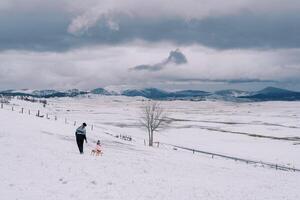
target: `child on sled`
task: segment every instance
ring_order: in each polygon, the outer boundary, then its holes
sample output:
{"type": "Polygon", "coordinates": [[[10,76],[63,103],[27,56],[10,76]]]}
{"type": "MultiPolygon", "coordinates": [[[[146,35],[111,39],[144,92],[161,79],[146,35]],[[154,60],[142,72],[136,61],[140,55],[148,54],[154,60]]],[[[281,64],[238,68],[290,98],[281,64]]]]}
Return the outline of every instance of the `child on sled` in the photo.
{"type": "Polygon", "coordinates": [[[103,154],[102,149],[101,151],[101,147],[100,140],[98,140],[96,145],[95,150],[94,148],[91,152],[91,155],[99,156],[103,154]]]}

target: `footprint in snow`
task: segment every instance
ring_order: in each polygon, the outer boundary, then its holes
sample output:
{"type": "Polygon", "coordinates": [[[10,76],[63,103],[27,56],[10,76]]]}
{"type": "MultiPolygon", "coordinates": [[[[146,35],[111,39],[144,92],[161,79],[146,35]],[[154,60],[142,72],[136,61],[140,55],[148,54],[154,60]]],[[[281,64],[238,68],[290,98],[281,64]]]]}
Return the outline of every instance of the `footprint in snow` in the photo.
{"type": "Polygon", "coordinates": [[[96,180],[95,182],[94,180],[90,182],[91,184],[96,185],[97,185],[96,180]]]}
{"type": "Polygon", "coordinates": [[[111,182],[106,183],[109,185],[113,185],[113,183],[111,182]]]}
{"type": "Polygon", "coordinates": [[[61,178],[58,180],[63,184],[67,184],[68,182],[69,181],[65,181],[63,180],[65,179],[61,178]]]}

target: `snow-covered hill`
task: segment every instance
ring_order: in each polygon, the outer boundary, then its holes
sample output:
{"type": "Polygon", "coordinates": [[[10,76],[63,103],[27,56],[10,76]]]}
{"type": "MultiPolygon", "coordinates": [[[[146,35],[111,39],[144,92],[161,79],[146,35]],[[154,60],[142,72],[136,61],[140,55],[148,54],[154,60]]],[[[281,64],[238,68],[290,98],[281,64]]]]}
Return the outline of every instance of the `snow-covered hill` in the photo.
{"type": "Polygon", "coordinates": [[[297,92],[283,89],[279,88],[271,87],[266,87],[268,88],[264,88],[264,89],[254,93],[255,94],[245,96],[242,98],[252,99],[258,101],[291,101],[300,100],[300,92],[297,92]]]}
{"type": "MultiPolygon", "coordinates": [[[[52,99],[44,109],[40,104],[14,100],[10,106],[4,104],[4,109],[0,109],[0,178],[0,197],[5,200],[16,199],[44,200],[53,199],[129,199],[159,199],[186,200],[201,199],[249,200],[256,199],[269,200],[283,199],[296,200],[300,198],[300,193],[298,188],[300,181],[300,173],[279,171],[217,158],[213,159],[209,156],[173,149],[163,145],[158,148],[150,148],[143,145],[144,131],[138,127],[136,122],[139,112],[139,106],[144,103],[138,98],[104,96],[95,98],[67,99],[52,99]],[[80,155],[75,144],[74,131],[77,125],[84,121],[88,123],[88,144],[85,144],[85,155],[80,155]],[[102,142],[104,154],[102,157],[94,157],[88,154],[99,138],[102,142]],[[135,141],[130,142],[121,140],[105,133],[131,135],[135,141]],[[38,109],[44,114],[49,114],[49,119],[33,116],[38,109]],[[23,106],[25,109],[23,115],[19,112],[23,106]],[[31,109],[31,115],[28,115],[27,109],[31,109]],[[59,117],[57,121],[53,120],[55,116],[59,117]],[[15,111],[10,111],[13,104],[15,111]],[[90,130],[93,123],[94,129],[90,130]]],[[[169,143],[249,158],[299,166],[299,146],[290,141],[267,139],[216,131],[251,132],[282,137],[289,136],[299,136],[298,128],[300,124],[296,119],[300,114],[299,109],[291,112],[290,108],[300,106],[281,103],[275,104],[237,104],[214,102],[175,102],[164,104],[174,122],[172,126],[158,134],[157,138],[160,142],[169,143]],[[275,106],[277,110],[271,109],[275,106]]]]}

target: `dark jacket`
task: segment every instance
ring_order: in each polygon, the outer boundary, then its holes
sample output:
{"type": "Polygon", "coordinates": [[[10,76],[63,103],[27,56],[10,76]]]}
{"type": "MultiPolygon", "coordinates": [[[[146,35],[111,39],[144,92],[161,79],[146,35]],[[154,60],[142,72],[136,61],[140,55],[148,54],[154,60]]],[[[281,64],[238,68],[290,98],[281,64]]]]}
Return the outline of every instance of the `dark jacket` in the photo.
{"type": "Polygon", "coordinates": [[[84,126],[82,125],[76,129],[76,134],[75,132],[76,136],[77,138],[77,136],[82,137],[86,140],[86,130],[84,126]]]}

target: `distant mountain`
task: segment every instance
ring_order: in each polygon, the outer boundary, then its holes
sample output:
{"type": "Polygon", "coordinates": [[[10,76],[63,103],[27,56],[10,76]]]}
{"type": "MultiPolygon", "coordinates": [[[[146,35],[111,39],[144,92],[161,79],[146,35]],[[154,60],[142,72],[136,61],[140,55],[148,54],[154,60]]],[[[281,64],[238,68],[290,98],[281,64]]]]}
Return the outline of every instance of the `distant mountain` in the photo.
{"type": "Polygon", "coordinates": [[[40,98],[45,98],[62,97],[73,97],[81,95],[87,94],[87,92],[78,90],[79,89],[72,89],[64,91],[52,90],[31,90],[26,89],[22,90],[10,90],[2,91],[1,90],[0,95],[9,96],[28,96],[40,98]]]}
{"type": "Polygon", "coordinates": [[[152,99],[160,99],[167,98],[168,96],[168,92],[154,88],[148,88],[139,90],[135,89],[131,90],[126,90],[121,93],[121,95],[134,97],[136,96],[140,96],[152,99]]]}
{"type": "Polygon", "coordinates": [[[63,93],[65,93],[67,97],[75,97],[76,96],[88,94],[88,92],[86,91],[84,91],[76,89],[70,89],[72,90],[68,90],[63,93]]]}
{"type": "Polygon", "coordinates": [[[0,95],[7,96],[29,96],[39,98],[67,97],[73,97],[90,94],[97,95],[121,95],[125,96],[134,97],[141,96],[149,99],[166,100],[193,100],[197,101],[202,100],[218,100],[239,102],[252,101],[293,101],[300,100],[300,92],[298,92],[272,87],[268,87],[264,89],[256,92],[250,92],[238,90],[225,90],[217,91],[213,93],[208,92],[199,90],[192,90],[172,91],[172,92],[161,90],[156,88],[134,89],[123,89],[119,91],[109,90],[102,88],[97,88],[90,91],[84,91],[76,89],[66,90],[31,90],[27,89],[19,90],[9,90],[1,91],[0,95]]]}
{"type": "Polygon", "coordinates": [[[268,87],[264,88],[264,89],[257,92],[257,94],[270,94],[274,95],[277,94],[281,95],[283,94],[287,94],[298,93],[296,92],[284,89],[273,87],[268,87]]]}
{"type": "Polygon", "coordinates": [[[12,90],[5,90],[0,92],[0,95],[7,96],[36,96],[38,95],[34,94],[34,90],[25,89],[19,90],[14,90],[10,89],[12,90]]]}
{"type": "Polygon", "coordinates": [[[210,93],[202,91],[194,90],[186,90],[173,92],[169,92],[162,90],[161,90],[154,88],[145,88],[147,89],[137,90],[138,89],[130,90],[126,90],[121,93],[122,95],[127,96],[140,96],[145,97],[151,99],[182,99],[191,98],[202,97],[210,95],[210,93]]]}
{"type": "Polygon", "coordinates": [[[112,93],[102,88],[97,88],[90,91],[91,94],[106,95],[112,95],[112,93]]]}
{"type": "Polygon", "coordinates": [[[181,90],[183,91],[178,91],[169,93],[170,98],[171,97],[178,98],[188,98],[199,97],[203,97],[211,95],[211,93],[203,91],[197,90],[181,90]]]}
{"type": "Polygon", "coordinates": [[[238,90],[230,89],[228,90],[224,90],[216,91],[214,94],[227,97],[234,97],[247,96],[251,95],[251,92],[244,91],[238,90]]]}
{"type": "Polygon", "coordinates": [[[300,92],[297,92],[283,89],[279,88],[272,87],[268,87],[264,89],[254,93],[254,94],[246,96],[238,97],[241,98],[245,98],[258,101],[291,101],[300,100],[300,92]]]}
{"type": "Polygon", "coordinates": [[[34,90],[31,94],[35,96],[43,96],[41,97],[45,96],[52,95],[59,92],[55,90],[34,90]]]}

